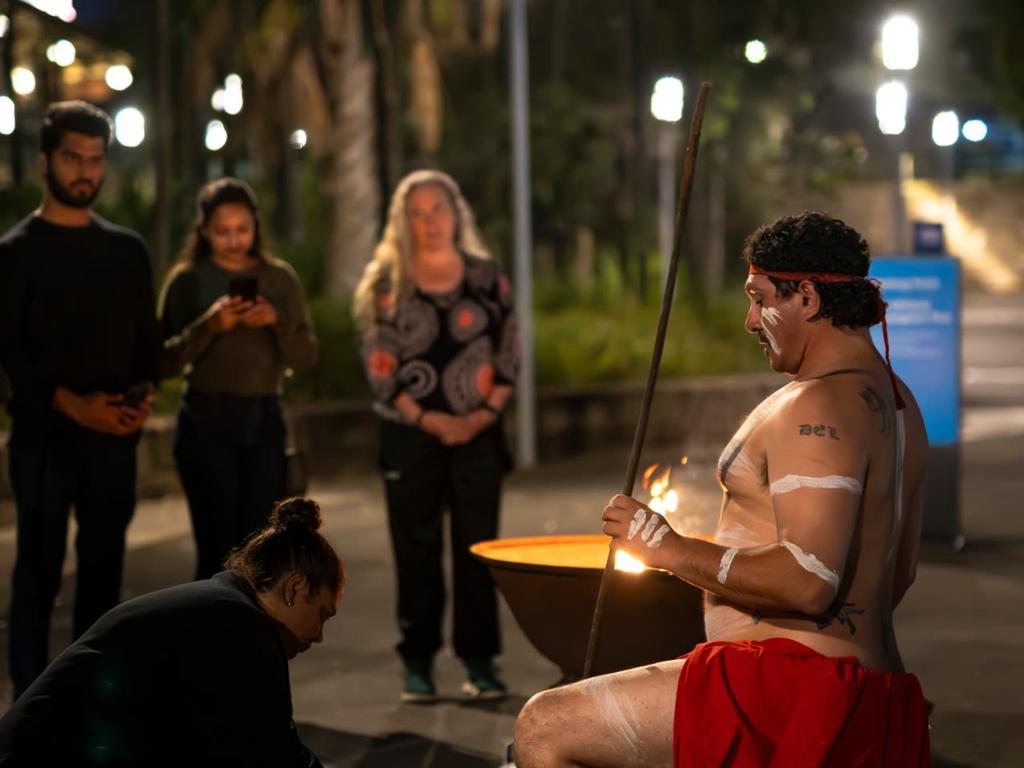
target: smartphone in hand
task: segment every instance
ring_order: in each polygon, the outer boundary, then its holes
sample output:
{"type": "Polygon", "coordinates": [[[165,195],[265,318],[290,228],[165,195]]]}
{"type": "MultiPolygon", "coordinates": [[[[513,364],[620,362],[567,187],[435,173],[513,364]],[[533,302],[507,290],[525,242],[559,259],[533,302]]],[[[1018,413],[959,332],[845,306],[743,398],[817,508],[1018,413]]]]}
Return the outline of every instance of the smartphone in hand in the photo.
{"type": "Polygon", "coordinates": [[[150,385],[146,382],[139,382],[126,389],[123,393],[122,406],[133,408],[138,408],[150,393],[150,385]]]}
{"type": "Polygon", "coordinates": [[[241,277],[237,278],[232,278],[229,283],[228,295],[233,298],[237,297],[247,301],[253,301],[257,298],[258,285],[258,281],[256,277],[241,277]]]}

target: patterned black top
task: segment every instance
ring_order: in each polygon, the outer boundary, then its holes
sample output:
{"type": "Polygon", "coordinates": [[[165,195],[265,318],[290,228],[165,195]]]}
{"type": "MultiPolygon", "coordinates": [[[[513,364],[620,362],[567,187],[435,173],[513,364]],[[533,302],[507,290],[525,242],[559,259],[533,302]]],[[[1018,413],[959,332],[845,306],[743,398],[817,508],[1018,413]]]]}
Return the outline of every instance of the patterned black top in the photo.
{"type": "Polygon", "coordinates": [[[518,367],[520,351],[518,328],[513,310],[509,280],[494,262],[464,254],[465,270],[463,282],[452,291],[444,294],[431,294],[418,289],[401,297],[392,319],[385,312],[392,300],[389,279],[383,278],[376,287],[377,319],[363,336],[363,360],[375,400],[375,410],[385,418],[398,421],[403,419],[391,403],[404,391],[425,408],[462,416],[480,407],[496,385],[513,385],[518,367]]]}

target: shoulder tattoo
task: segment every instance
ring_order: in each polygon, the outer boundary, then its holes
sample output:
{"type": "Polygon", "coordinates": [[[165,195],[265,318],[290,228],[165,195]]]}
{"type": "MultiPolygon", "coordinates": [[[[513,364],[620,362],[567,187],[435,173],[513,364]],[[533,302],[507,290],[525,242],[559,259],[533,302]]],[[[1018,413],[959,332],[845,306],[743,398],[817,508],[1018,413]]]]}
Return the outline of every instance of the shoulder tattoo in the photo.
{"type": "Polygon", "coordinates": [[[861,389],[860,396],[865,402],[868,408],[871,412],[879,414],[881,418],[881,433],[888,433],[892,427],[892,415],[888,406],[871,386],[861,389]]]}
{"type": "Polygon", "coordinates": [[[835,426],[824,424],[799,424],[799,435],[804,436],[827,437],[835,440],[839,440],[838,432],[835,426]]]}

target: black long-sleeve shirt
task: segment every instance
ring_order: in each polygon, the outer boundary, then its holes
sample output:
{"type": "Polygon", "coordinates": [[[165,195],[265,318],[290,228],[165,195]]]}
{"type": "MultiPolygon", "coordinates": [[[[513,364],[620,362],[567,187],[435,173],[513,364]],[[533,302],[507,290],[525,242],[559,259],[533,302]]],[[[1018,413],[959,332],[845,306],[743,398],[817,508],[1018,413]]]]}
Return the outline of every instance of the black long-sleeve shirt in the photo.
{"type": "Polygon", "coordinates": [[[233,766],[291,768],[321,765],[300,742],[293,721],[287,658],[273,619],[262,609],[251,586],[242,577],[225,571],[214,578],[165,589],[130,600],[109,611],[49,666],[0,721],[0,766],[127,767],[233,766]]]}
{"type": "Polygon", "coordinates": [[[82,395],[99,390],[116,394],[141,381],[157,382],[160,337],[155,315],[151,264],[146,246],[137,234],[94,215],[89,226],[79,227],[57,226],[35,215],[29,215],[0,238],[0,364],[11,383],[12,396],[8,406],[16,431],[26,438],[26,433],[45,433],[49,427],[63,419],[50,406],[58,385],[82,395]]]}

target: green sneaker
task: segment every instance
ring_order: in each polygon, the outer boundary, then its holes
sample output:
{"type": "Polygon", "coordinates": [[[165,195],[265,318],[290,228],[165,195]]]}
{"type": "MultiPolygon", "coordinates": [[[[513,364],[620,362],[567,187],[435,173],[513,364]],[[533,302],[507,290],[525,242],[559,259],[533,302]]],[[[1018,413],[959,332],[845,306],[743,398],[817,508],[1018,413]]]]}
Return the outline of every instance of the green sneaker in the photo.
{"type": "Polygon", "coordinates": [[[400,696],[400,701],[404,703],[430,703],[437,700],[436,689],[432,679],[431,663],[427,662],[406,662],[404,684],[404,688],[400,696]]]}
{"type": "Polygon", "coordinates": [[[492,660],[488,658],[480,660],[469,660],[465,662],[468,679],[462,684],[462,692],[472,698],[480,700],[493,700],[503,698],[507,695],[507,687],[497,676],[492,660]]]}

